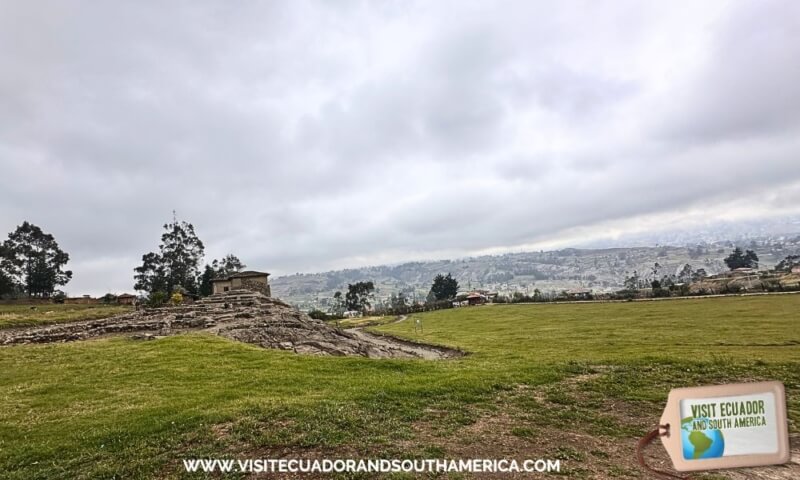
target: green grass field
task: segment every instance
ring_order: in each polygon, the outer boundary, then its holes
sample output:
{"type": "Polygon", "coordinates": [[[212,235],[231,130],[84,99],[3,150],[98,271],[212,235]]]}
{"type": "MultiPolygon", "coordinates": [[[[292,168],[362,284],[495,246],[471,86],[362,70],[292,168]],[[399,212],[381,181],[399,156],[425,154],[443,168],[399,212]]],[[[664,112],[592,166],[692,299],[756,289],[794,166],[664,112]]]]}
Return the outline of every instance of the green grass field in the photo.
{"type": "Polygon", "coordinates": [[[104,318],[129,311],[132,307],[121,305],[86,305],[43,304],[33,305],[34,309],[27,305],[0,305],[0,328],[42,325],[104,318]]]}
{"type": "Polygon", "coordinates": [[[261,458],[291,455],[301,457],[340,457],[559,458],[568,478],[641,478],[633,457],[635,441],[657,422],[670,388],[728,382],[778,379],[787,385],[791,433],[797,433],[800,410],[800,295],[605,304],[489,306],[440,311],[422,315],[424,335],[414,335],[412,320],[376,327],[381,331],[429,342],[457,346],[472,353],[465,358],[438,362],[301,356],[263,349],[208,335],[181,335],[147,342],[118,338],[73,343],[0,348],[0,477],[15,479],[48,478],[186,478],[180,459],[199,457],[261,458]]]}

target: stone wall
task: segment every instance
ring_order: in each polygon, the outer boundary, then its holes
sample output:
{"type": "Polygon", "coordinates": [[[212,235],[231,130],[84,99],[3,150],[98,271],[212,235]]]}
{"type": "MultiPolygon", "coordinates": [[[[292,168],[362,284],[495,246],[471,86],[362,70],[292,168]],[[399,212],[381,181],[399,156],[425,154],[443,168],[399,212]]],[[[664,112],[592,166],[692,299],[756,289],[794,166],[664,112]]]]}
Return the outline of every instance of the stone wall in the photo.
{"type": "Polygon", "coordinates": [[[230,290],[246,289],[255,292],[259,292],[271,298],[271,289],[266,276],[240,277],[235,276],[225,281],[216,281],[213,283],[214,289],[213,293],[218,294],[224,293],[227,286],[229,291],[230,290]]]}
{"type": "Polygon", "coordinates": [[[214,281],[213,284],[213,293],[216,294],[220,294],[226,292],[225,287],[227,287],[229,291],[232,288],[231,281],[214,281]]]}
{"type": "Polygon", "coordinates": [[[263,294],[267,296],[267,297],[271,297],[271,288],[266,280],[260,281],[255,279],[245,278],[241,278],[241,287],[248,290],[258,292],[263,294]]]}

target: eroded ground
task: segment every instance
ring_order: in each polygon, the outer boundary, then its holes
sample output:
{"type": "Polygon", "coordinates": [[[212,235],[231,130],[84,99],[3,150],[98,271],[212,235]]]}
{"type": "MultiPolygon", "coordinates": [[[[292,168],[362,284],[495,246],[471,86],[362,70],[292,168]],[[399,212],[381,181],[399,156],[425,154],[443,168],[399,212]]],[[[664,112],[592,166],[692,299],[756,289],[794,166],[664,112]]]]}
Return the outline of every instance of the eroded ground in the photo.
{"type": "Polygon", "coordinates": [[[0,345],[31,344],[77,341],[123,334],[127,334],[139,339],[149,339],[190,332],[206,332],[246,343],[303,354],[342,356],[360,356],[372,358],[414,358],[437,360],[463,356],[460,350],[397,339],[390,336],[368,333],[359,329],[343,330],[314,319],[278,299],[267,297],[259,293],[243,290],[235,291],[212,295],[193,304],[133,311],[106,318],[36,327],[13,328],[0,331],[0,345]]]}
{"type": "MultiPolygon", "coordinates": [[[[609,385],[632,373],[628,368],[607,366],[575,366],[578,372],[557,383],[536,386],[518,385],[498,392],[487,401],[456,409],[443,405],[434,405],[426,409],[421,417],[405,425],[399,425],[390,442],[369,444],[347,443],[335,446],[303,445],[304,437],[297,429],[309,428],[290,419],[231,422],[212,427],[203,442],[212,441],[232,458],[378,458],[527,459],[560,459],[562,468],[560,476],[582,479],[660,478],[642,470],[636,460],[636,442],[656,424],[662,412],[663,404],[644,401],[624,400],[607,393],[609,385]],[[268,445],[253,448],[254,442],[268,445]],[[262,428],[271,430],[265,437],[262,428]]],[[[696,472],[691,476],[696,479],[787,480],[800,478],[800,435],[791,435],[792,460],[784,465],[711,472],[696,472]]],[[[661,443],[657,440],[644,451],[647,462],[653,468],[675,473],[661,443]]],[[[411,478],[547,478],[546,474],[501,474],[419,475],[411,478]]],[[[276,478],[330,478],[306,474],[284,474],[276,478]]],[[[170,464],[163,473],[168,476],[181,470],[179,464],[170,464]]],[[[267,478],[253,474],[250,478],[267,478]]],[[[380,478],[366,475],[362,478],[380,478]]]]}

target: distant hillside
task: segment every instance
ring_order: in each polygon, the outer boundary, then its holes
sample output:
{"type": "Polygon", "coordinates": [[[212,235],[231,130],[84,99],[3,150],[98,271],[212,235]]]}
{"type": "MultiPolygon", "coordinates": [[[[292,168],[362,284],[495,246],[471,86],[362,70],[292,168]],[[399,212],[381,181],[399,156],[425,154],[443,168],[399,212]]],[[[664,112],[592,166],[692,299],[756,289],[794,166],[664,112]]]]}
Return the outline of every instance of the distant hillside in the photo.
{"type": "MultiPolygon", "coordinates": [[[[462,290],[484,289],[508,295],[516,291],[532,293],[535,288],[545,292],[581,287],[590,288],[597,292],[614,291],[622,288],[624,279],[636,270],[641,274],[649,272],[657,261],[663,274],[675,273],[687,263],[696,268],[703,268],[710,274],[727,270],[723,260],[735,245],[729,241],[687,246],[671,246],[592,249],[567,249],[543,252],[529,252],[425,262],[413,262],[309,274],[300,274],[278,277],[271,281],[273,294],[302,308],[325,308],[329,300],[337,290],[346,292],[347,284],[362,280],[375,281],[377,298],[384,299],[395,293],[405,292],[409,297],[424,300],[434,276],[439,273],[451,273],[457,279],[462,290]]],[[[800,253],[800,236],[794,237],[763,237],[738,244],[743,248],[754,249],[759,256],[761,268],[769,268],[788,255],[800,253]]]]}

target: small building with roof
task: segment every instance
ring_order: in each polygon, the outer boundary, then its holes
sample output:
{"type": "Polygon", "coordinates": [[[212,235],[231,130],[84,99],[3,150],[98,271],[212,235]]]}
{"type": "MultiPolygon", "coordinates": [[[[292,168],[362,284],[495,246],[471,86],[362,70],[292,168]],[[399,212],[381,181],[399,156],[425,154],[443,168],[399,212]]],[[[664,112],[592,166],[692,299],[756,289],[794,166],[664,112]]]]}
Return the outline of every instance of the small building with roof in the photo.
{"type": "Polygon", "coordinates": [[[592,300],[592,290],[584,288],[574,288],[576,289],[571,289],[564,292],[565,296],[570,300],[592,300]]]}
{"type": "Polygon", "coordinates": [[[124,293],[117,296],[116,297],[116,301],[118,304],[127,305],[132,305],[136,302],[137,296],[132,294],[124,293]]]}
{"type": "Polygon", "coordinates": [[[267,296],[271,296],[271,289],[268,280],[269,273],[256,271],[243,271],[225,277],[213,279],[212,282],[214,294],[222,293],[238,289],[245,289],[262,293],[267,296]]]}
{"type": "Polygon", "coordinates": [[[470,306],[475,305],[481,305],[487,303],[487,297],[479,292],[475,291],[470,293],[466,296],[466,300],[470,306]]]}

